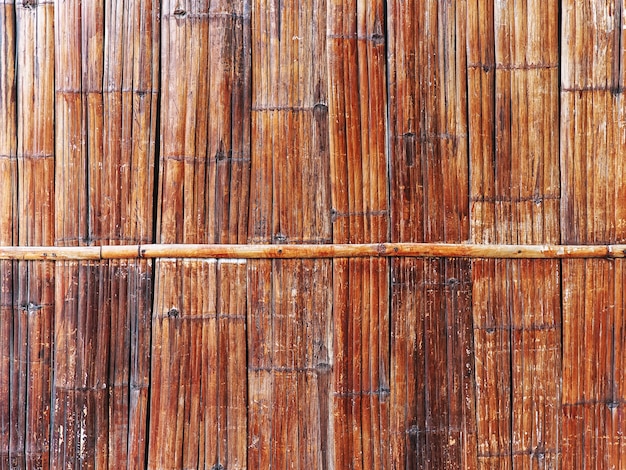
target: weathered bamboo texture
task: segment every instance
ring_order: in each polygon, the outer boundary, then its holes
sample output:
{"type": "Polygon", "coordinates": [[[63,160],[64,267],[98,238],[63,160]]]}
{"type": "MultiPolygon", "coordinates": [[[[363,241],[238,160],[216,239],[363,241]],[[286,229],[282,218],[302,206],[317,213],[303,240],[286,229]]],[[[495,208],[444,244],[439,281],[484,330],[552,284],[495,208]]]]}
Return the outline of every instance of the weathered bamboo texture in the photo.
{"type": "MultiPolygon", "coordinates": [[[[17,113],[16,102],[17,92],[16,69],[16,39],[15,6],[12,1],[0,3],[0,85],[0,182],[0,245],[12,245],[17,242],[16,203],[17,193],[17,113]]],[[[20,371],[19,357],[14,356],[13,338],[17,333],[14,328],[14,318],[19,319],[14,313],[13,290],[15,263],[11,261],[0,261],[0,468],[8,468],[11,461],[17,462],[24,457],[24,409],[19,409],[16,402],[17,396],[13,379],[19,377],[20,371]],[[14,409],[19,410],[20,414],[14,413],[14,409]]]]}
{"type": "MultiPolygon", "coordinates": [[[[460,242],[469,239],[468,189],[469,181],[468,161],[466,65],[465,41],[466,2],[397,2],[389,4],[389,117],[391,208],[391,241],[396,242],[460,242]]],[[[470,263],[466,260],[421,259],[392,259],[391,276],[391,437],[392,467],[397,468],[477,468],[474,398],[470,263]]]]}
{"type": "Polygon", "coordinates": [[[155,297],[153,317],[153,337],[159,340],[154,342],[151,380],[149,468],[246,468],[246,434],[246,262],[206,260],[173,260],[157,263],[155,270],[155,297]]]}
{"type": "MultiPolygon", "coordinates": [[[[558,99],[559,73],[558,2],[479,2],[473,4],[469,18],[468,65],[470,136],[484,136],[470,140],[471,188],[471,226],[473,242],[526,244],[559,242],[559,184],[558,99]]],[[[472,274],[476,388],[477,439],[479,465],[484,468],[556,468],[560,463],[560,369],[561,359],[560,264],[556,261],[496,261],[474,261],[472,274]]]]}
{"type": "MultiPolygon", "coordinates": [[[[148,1],[127,2],[65,2],[55,4],[56,56],[56,245],[63,246],[139,243],[152,240],[152,211],[158,79],[158,52],[157,6],[148,1]]],[[[146,260],[114,260],[102,262],[57,262],[55,276],[56,304],[54,356],[53,422],[51,432],[51,467],[143,468],[146,464],[150,331],[152,288],[151,262],[146,260]]]]}
{"type": "Polygon", "coordinates": [[[373,469],[382,468],[626,468],[626,296],[626,199],[625,6],[623,1],[353,0],[0,0],[0,468],[250,468],[373,469]]]}
{"type": "MultiPolygon", "coordinates": [[[[166,2],[161,5],[161,38],[165,46],[161,51],[161,66],[160,151],[156,239],[163,242],[194,243],[246,243],[247,236],[248,198],[250,163],[250,5],[244,1],[166,2]]],[[[163,259],[156,262],[153,318],[150,430],[151,445],[148,451],[148,468],[245,468],[247,463],[246,264],[235,261],[213,261],[163,259]]]]}
{"type": "MultiPolygon", "coordinates": [[[[387,241],[389,223],[385,127],[386,123],[385,30],[384,5],[382,1],[333,1],[328,3],[327,47],[329,91],[329,128],[331,165],[333,243],[374,243],[387,241]]],[[[333,262],[333,371],[331,412],[334,433],[330,447],[330,468],[378,469],[389,468],[389,313],[388,298],[389,260],[382,258],[335,258],[333,262]]]]}
{"type": "MultiPolygon", "coordinates": [[[[561,126],[561,161],[563,189],[561,220],[561,237],[564,242],[593,243],[626,239],[626,197],[624,156],[626,152],[626,119],[624,95],[625,31],[626,20],[623,2],[577,2],[567,1],[562,4],[561,126]]],[[[624,295],[625,268],[623,261],[563,261],[563,285],[562,468],[623,468],[626,464],[626,443],[623,434],[626,429],[626,340],[625,302],[624,295]]]]}
{"type": "Polygon", "coordinates": [[[247,0],[226,1],[222,0],[187,2],[168,0],[162,4],[161,27],[163,46],[161,51],[162,73],[162,96],[160,112],[161,150],[159,177],[157,240],[162,243],[245,243],[247,238],[248,196],[250,166],[250,6],[247,0]]]}
{"type": "MultiPolygon", "coordinates": [[[[330,196],[330,168],[328,146],[328,114],[326,56],[326,1],[312,0],[303,2],[254,0],[252,4],[252,172],[250,198],[249,243],[328,243],[331,239],[330,196]]],[[[249,295],[248,368],[249,412],[248,468],[326,468],[332,427],[329,421],[329,390],[332,367],[332,277],[330,260],[273,260],[248,262],[249,295]]]]}
{"type": "MultiPolygon", "coordinates": [[[[2,10],[2,28],[0,32],[0,127],[1,208],[1,244],[25,246],[54,243],[54,129],[53,125],[54,41],[52,4],[44,3],[36,12],[21,3],[3,2],[0,6],[2,10]]],[[[50,402],[52,367],[53,283],[54,263],[22,261],[1,263],[0,324],[0,392],[1,410],[0,466],[8,468],[47,468],[50,460],[49,432],[51,415],[50,402]]]]}

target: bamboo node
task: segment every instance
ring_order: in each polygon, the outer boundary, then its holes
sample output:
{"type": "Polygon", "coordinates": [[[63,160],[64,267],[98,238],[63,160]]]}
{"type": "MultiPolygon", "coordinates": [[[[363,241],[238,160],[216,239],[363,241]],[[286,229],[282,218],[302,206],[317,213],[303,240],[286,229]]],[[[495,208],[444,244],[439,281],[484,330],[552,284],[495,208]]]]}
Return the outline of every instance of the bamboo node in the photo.
{"type": "Polygon", "coordinates": [[[332,368],[332,366],[328,363],[322,362],[318,364],[317,364],[315,368],[320,373],[330,372],[332,368]]]}
{"type": "Polygon", "coordinates": [[[321,102],[317,102],[313,107],[313,112],[316,113],[326,113],[328,112],[328,108],[327,104],[321,102]]]}
{"type": "Polygon", "coordinates": [[[171,307],[167,313],[167,317],[170,318],[178,318],[180,314],[180,312],[178,308],[174,307],[171,307]]]}
{"type": "Polygon", "coordinates": [[[274,235],[274,239],[276,243],[286,243],[287,241],[287,236],[284,234],[279,232],[274,235]]]}
{"type": "Polygon", "coordinates": [[[19,310],[21,310],[25,311],[29,313],[37,311],[41,309],[42,309],[42,305],[37,304],[31,301],[28,302],[23,304],[19,306],[19,310]]]}
{"type": "Polygon", "coordinates": [[[412,425],[406,431],[408,435],[412,436],[416,436],[420,433],[419,428],[417,425],[412,425]]]}

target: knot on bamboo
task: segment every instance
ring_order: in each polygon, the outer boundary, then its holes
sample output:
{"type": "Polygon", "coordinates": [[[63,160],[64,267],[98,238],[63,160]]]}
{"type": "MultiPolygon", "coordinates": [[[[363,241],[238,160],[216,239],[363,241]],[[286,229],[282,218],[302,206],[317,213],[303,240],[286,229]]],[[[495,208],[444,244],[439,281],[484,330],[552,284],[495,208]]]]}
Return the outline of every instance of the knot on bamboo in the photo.
{"type": "Polygon", "coordinates": [[[20,305],[18,309],[31,313],[39,310],[42,309],[42,305],[30,301],[28,302],[20,305]]]}
{"type": "Polygon", "coordinates": [[[288,239],[288,237],[284,234],[279,232],[274,235],[274,239],[276,243],[281,244],[286,243],[288,239]]]}
{"type": "Polygon", "coordinates": [[[184,9],[180,7],[177,7],[174,11],[173,13],[174,17],[181,19],[186,17],[187,15],[187,11],[184,9]]]}
{"type": "Polygon", "coordinates": [[[315,368],[318,373],[326,373],[331,371],[333,369],[332,368],[331,364],[323,362],[316,364],[315,368]]]}
{"type": "Polygon", "coordinates": [[[38,6],[38,1],[36,0],[23,0],[22,6],[26,9],[33,9],[38,6]]]}
{"type": "Polygon", "coordinates": [[[170,318],[178,318],[180,314],[180,312],[178,308],[174,307],[171,307],[167,313],[167,317],[170,318]]]}

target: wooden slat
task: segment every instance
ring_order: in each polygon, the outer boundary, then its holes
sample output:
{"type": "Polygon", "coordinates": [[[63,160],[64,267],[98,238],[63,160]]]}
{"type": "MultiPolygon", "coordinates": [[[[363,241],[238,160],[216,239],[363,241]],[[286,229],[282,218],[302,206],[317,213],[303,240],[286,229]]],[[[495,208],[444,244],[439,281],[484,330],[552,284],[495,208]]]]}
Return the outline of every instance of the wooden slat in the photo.
{"type": "Polygon", "coordinates": [[[623,363],[626,356],[624,345],[624,267],[622,262],[615,263],[592,260],[576,262],[563,261],[563,410],[563,464],[578,466],[589,465],[596,461],[607,468],[623,466],[624,442],[621,434],[624,427],[623,409],[625,401],[623,363]]]}
{"type": "Polygon", "coordinates": [[[83,27],[90,38],[84,52],[83,68],[88,70],[83,82],[82,92],[87,94],[88,167],[89,191],[89,215],[90,237],[100,243],[119,244],[136,240],[140,243],[152,239],[153,200],[156,128],[156,107],[158,95],[159,71],[155,59],[158,53],[158,5],[151,0],[135,0],[129,3],[113,2],[102,11],[89,12],[95,5],[83,12],[83,27]]]}
{"type": "Polygon", "coordinates": [[[329,413],[330,383],[332,360],[331,291],[318,287],[329,283],[330,263],[313,260],[279,260],[272,262],[273,270],[265,269],[266,261],[250,261],[248,270],[249,302],[250,307],[248,323],[249,429],[248,443],[249,453],[248,468],[261,468],[292,465],[302,468],[327,468],[330,432],[329,413]]]}
{"type": "MultiPolygon", "coordinates": [[[[469,193],[467,98],[467,67],[464,47],[467,11],[467,3],[415,2],[391,2],[389,8],[389,126],[391,181],[391,241],[396,242],[461,242],[469,239],[469,193]]],[[[465,260],[416,260],[408,258],[392,260],[391,377],[392,466],[403,468],[477,468],[474,401],[472,321],[470,305],[470,264],[465,260]]]]}
{"type": "Polygon", "coordinates": [[[252,98],[252,130],[254,143],[252,169],[249,241],[285,243],[292,242],[324,243],[330,241],[330,187],[328,153],[328,122],[325,56],[325,9],[322,3],[313,0],[298,7],[293,2],[270,4],[253,2],[252,29],[256,35],[252,42],[253,51],[252,76],[257,85],[252,98]]]}
{"type": "Polygon", "coordinates": [[[52,438],[52,466],[92,465],[133,468],[137,464],[143,465],[145,450],[141,443],[146,441],[146,411],[148,386],[150,309],[151,289],[150,266],[147,261],[130,262],[120,261],[90,263],[70,261],[56,264],[56,310],[58,314],[55,323],[54,422],[52,438]]]}
{"type": "Polygon", "coordinates": [[[248,328],[247,332],[248,348],[248,355],[247,359],[249,396],[248,397],[249,432],[248,439],[248,467],[252,469],[270,468],[270,462],[273,399],[274,391],[274,375],[272,371],[272,351],[274,342],[272,325],[273,305],[271,284],[272,282],[271,269],[268,269],[268,261],[248,261],[247,283],[248,287],[248,328]]]}

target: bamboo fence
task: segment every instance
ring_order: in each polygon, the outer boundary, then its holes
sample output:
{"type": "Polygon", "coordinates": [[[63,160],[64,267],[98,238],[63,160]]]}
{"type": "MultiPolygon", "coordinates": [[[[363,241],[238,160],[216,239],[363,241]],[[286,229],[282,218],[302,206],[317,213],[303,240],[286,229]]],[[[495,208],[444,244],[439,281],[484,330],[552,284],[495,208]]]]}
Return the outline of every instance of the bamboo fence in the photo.
{"type": "Polygon", "coordinates": [[[626,468],[626,197],[625,6],[623,1],[345,0],[0,0],[0,468],[257,469],[387,469],[626,468]]]}

